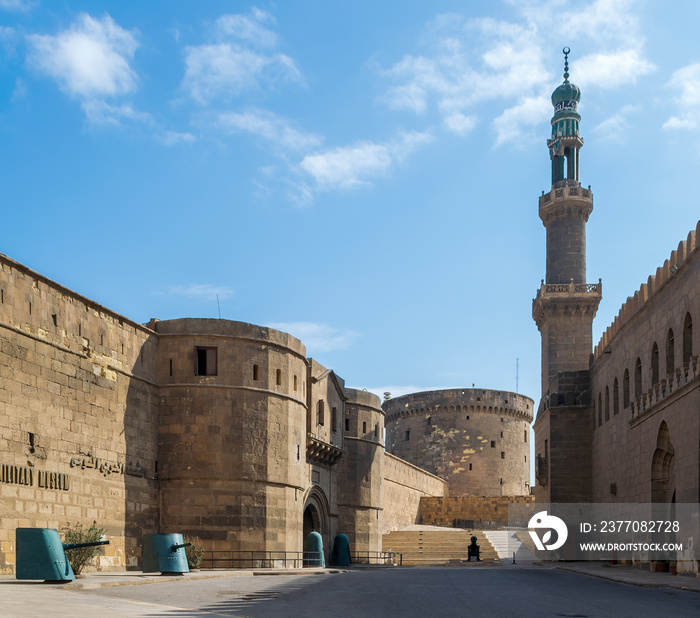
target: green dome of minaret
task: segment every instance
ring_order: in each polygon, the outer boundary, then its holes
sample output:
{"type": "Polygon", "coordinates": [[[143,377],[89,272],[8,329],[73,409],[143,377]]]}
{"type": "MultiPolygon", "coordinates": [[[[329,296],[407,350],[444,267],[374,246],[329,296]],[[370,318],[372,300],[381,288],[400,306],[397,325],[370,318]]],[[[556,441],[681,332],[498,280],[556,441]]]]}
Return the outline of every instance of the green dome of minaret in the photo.
{"type": "Polygon", "coordinates": [[[580,101],[581,93],[578,87],[568,81],[569,74],[568,71],[568,58],[569,48],[565,47],[563,51],[565,55],[565,60],[564,83],[557,87],[552,94],[551,99],[552,105],[556,107],[558,103],[565,101],[574,101],[577,103],[580,101]]]}

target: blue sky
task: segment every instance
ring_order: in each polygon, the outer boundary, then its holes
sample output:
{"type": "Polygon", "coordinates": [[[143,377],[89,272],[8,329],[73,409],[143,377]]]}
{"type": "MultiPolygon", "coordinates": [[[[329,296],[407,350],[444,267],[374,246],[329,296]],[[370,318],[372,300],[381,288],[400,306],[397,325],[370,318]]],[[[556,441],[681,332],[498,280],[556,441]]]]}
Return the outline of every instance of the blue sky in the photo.
{"type": "Polygon", "coordinates": [[[538,196],[551,185],[547,140],[552,109],[548,96],[562,80],[562,47],[570,46],[571,80],[581,88],[581,181],[595,193],[594,210],[588,225],[588,282],[603,278],[603,298],[593,330],[596,341],[625,301],[696,225],[700,211],[695,183],[700,165],[700,50],[696,44],[699,2],[518,0],[481,2],[421,1],[188,2],[175,0],[139,2],[0,0],[0,173],[3,221],[0,252],[133,319],[218,316],[217,293],[223,318],[279,327],[300,338],[318,361],[336,370],[350,386],[397,394],[430,388],[469,386],[515,391],[518,358],[520,391],[539,402],[540,336],[531,317],[531,302],[545,273],[545,231],[537,214],[538,196]]]}

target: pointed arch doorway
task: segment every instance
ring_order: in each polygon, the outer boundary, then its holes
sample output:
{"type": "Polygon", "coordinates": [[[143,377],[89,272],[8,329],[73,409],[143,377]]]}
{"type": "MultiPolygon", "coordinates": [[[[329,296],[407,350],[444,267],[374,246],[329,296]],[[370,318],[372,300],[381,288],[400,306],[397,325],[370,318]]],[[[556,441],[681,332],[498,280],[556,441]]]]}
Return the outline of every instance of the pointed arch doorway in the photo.
{"type": "Polygon", "coordinates": [[[303,532],[302,543],[311,531],[319,532],[324,542],[324,546],[328,546],[330,512],[327,498],[321,488],[317,486],[312,486],[308,493],[304,502],[303,519],[303,532]]]}

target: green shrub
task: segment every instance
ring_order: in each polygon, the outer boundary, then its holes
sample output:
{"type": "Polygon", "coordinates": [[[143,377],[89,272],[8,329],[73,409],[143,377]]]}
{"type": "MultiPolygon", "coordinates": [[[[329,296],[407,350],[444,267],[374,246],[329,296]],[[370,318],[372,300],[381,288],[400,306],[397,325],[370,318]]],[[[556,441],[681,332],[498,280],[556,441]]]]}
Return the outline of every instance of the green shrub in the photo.
{"type": "Polygon", "coordinates": [[[186,557],[189,569],[199,569],[205,550],[197,545],[195,538],[187,536],[183,538],[185,543],[189,542],[193,544],[185,548],[186,557]]]}
{"type": "MultiPolygon", "coordinates": [[[[69,544],[93,542],[100,541],[106,532],[106,529],[98,528],[94,520],[89,528],[84,528],[82,524],[78,523],[72,526],[69,523],[62,531],[64,544],[69,544]]],[[[68,560],[76,576],[80,574],[88,562],[93,558],[99,554],[101,550],[101,546],[95,546],[68,550],[65,552],[68,560]]]]}

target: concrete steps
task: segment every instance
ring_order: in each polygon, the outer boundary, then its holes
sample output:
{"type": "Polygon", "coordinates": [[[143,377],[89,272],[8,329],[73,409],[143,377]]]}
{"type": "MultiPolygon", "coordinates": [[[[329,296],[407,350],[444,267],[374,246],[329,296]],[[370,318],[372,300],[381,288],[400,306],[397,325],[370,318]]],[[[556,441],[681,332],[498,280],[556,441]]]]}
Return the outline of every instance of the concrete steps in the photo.
{"type": "Polygon", "coordinates": [[[402,564],[407,566],[412,565],[427,565],[462,564],[468,557],[468,547],[471,542],[471,536],[477,536],[477,543],[480,547],[480,556],[483,563],[500,563],[499,555],[483,532],[470,530],[446,528],[442,529],[431,528],[396,531],[383,535],[383,551],[390,551],[403,554],[402,564]]]}
{"type": "Polygon", "coordinates": [[[536,559],[529,549],[520,539],[517,531],[510,530],[497,530],[493,531],[484,531],[484,534],[494,548],[500,558],[505,561],[513,559],[513,553],[515,553],[516,561],[521,560],[526,560],[531,561],[536,559]]]}

